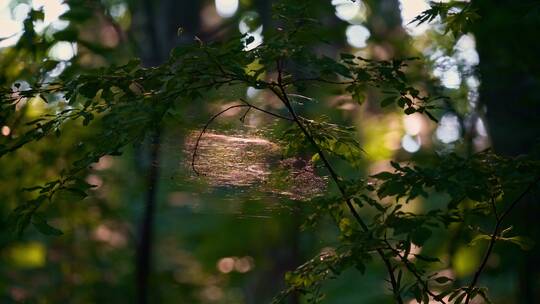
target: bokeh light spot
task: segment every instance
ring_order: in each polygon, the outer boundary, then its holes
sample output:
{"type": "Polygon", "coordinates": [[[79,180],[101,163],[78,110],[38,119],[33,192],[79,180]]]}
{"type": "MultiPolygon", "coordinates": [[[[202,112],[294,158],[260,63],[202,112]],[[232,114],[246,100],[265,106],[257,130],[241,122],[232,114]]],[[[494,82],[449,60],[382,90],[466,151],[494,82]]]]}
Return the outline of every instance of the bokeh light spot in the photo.
{"type": "Polygon", "coordinates": [[[419,137],[414,137],[408,134],[407,134],[405,135],[404,135],[401,141],[402,146],[404,150],[410,153],[414,153],[420,150],[421,145],[421,141],[419,137]]]}
{"type": "Polygon", "coordinates": [[[11,130],[9,126],[6,125],[2,127],[1,130],[1,134],[4,136],[9,136],[11,132],[11,130]]]}
{"type": "Polygon", "coordinates": [[[354,19],[359,17],[364,20],[365,16],[365,12],[366,10],[364,5],[361,1],[357,1],[353,2],[349,0],[332,0],[332,4],[335,6],[335,12],[336,16],[342,20],[346,21],[350,21],[354,19]]]}
{"type": "Polygon", "coordinates": [[[346,34],[347,42],[353,47],[358,48],[362,48],[367,46],[367,40],[369,39],[370,35],[370,34],[369,30],[365,27],[361,25],[349,25],[346,30],[346,34]]]}
{"type": "Polygon", "coordinates": [[[445,114],[441,119],[438,127],[436,131],[436,137],[442,142],[446,144],[451,143],[459,139],[460,135],[460,126],[459,121],[457,116],[453,114],[445,114]]]}
{"type": "Polygon", "coordinates": [[[219,260],[217,264],[217,268],[220,272],[225,273],[229,273],[234,270],[235,264],[235,259],[232,257],[224,257],[219,260]]]}
{"type": "Polygon", "coordinates": [[[215,4],[218,15],[219,15],[224,18],[228,18],[233,16],[236,12],[238,8],[239,4],[239,0],[215,0],[215,4]]]}
{"type": "Polygon", "coordinates": [[[63,61],[67,61],[73,58],[77,53],[77,44],[64,41],[60,41],[62,42],[58,42],[52,46],[49,50],[49,57],[53,59],[63,61]]]}

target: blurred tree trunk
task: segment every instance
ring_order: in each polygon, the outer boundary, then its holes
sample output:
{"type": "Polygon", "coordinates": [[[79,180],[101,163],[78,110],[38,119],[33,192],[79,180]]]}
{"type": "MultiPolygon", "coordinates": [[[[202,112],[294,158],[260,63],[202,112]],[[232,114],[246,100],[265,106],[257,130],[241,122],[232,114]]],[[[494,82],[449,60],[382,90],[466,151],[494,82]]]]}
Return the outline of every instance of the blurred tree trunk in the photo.
{"type": "Polygon", "coordinates": [[[408,57],[409,47],[407,34],[402,26],[402,22],[400,10],[400,5],[398,0],[369,0],[365,2],[369,6],[370,14],[367,21],[367,25],[371,33],[370,40],[376,44],[376,47],[373,51],[373,56],[378,59],[382,59],[386,60],[392,58],[408,57]]]}
{"type": "MultiPolygon", "coordinates": [[[[477,48],[480,58],[479,70],[481,78],[480,95],[480,103],[487,108],[487,121],[493,148],[498,153],[514,156],[531,152],[540,135],[540,62],[537,57],[540,52],[540,41],[537,37],[540,26],[540,4],[534,0],[498,0],[474,0],[473,2],[482,18],[474,24],[474,32],[477,42],[477,48]]],[[[518,260],[510,258],[513,264],[507,266],[514,268],[519,265],[519,282],[517,296],[519,303],[540,303],[540,292],[538,288],[540,271],[540,247],[537,240],[537,246],[532,250],[524,253],[526,258],[518,260]]],[[[516,228],[514,232],[538,239],[540,231],[536,216],[540,213],[539,204],[530,196],[521,202],[512,214],[512,223],[516,228]]]]}
{"type": "Polygon", "coordinates": [[[540,43],[537,38],[540,22],[538,12],[530,11],[539,6],[538,1],[532,0],[513,1],[509,0],[500,1],[478,0],[474,2],[480,10],[481,19],[477,23],[474,31],[477,41],[477,47],[480,58],[479,70],[481,77],[480,102],[487,107],[487,115],[492,143],[497,152],[509,155],[517,155],[530,152],[540,134],[538,117],[540,113],[540,62],[537,57],[540,52],[540,43]]]}
{"type": "MultiPolygon", "coordinates": [[[[187,1],[165,0],[157,1],[141,0],[135,10],[134,19],[134,35],[139,41],[139,55],[141,56],[143,65],[149,67],[159,65],[167,59],[171,49],[190,40],[197,31],[200,23],[199,17],[200,1],[187,1]],[[181,26],[183,35],[178,35],[178,30],[181,26]]],[[[161,126],[155,126],[149,147],[137,147],[138,153],[137,162],[147,164],[144,169],[147,173],[147,186],[144,210],[141,218],[137,243],[136,262],[136,298],[138,303],[144,304],[149,302],[150,295],[149,291],[151,285],[153,237],[153,230],[157,201],[159,178],[159,165],[161,140],[162,134],[161,126]],[[148,150],[146,157],[140,152],[148,150]]],[[[159,297],[156,295],[151,298],[159,297]]]]}

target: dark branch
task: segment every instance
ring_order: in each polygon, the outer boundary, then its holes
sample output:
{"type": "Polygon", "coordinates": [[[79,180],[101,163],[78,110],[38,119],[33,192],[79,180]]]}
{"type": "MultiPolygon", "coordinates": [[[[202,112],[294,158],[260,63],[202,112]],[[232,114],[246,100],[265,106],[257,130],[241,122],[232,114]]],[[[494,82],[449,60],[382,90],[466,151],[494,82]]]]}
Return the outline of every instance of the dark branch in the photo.
{"type": "MultiPolygon", "coordinates": [[[[369,228],[368,227],[361,218],[354,206],[354,202],[347,195],[345,190],[340,182],[340,178],[311,134],[302,123],[300,118],[296,113],[286,92],[286,84],[283,83],[282,76],[282,68],[281,63],[278,59],[276,63],[278,73],[277,77],[278,77],[277,83],[269,87],[272,91],[284,104],[292,116],[294,121],[308,140],[317,153],[336,184],[341,194],[345,201],[348,208],[364,232],[368,232],[369,228]]],[[[377,253],[382,259],[389,274],[394,296],[398,304],[402,304],[403,300],[399,293],[399,285],[395,277],[394,268],[382,249],[377,249],[377,253]]]]}
{"type": "Polygon", "coordinates": [[[497,219],[490,240],[489,244],[483,259],[480,265],[475,273],[473,278],[467,289],[467,294],[465,304],[469,304],[470,300],[472,300],[471,296],[472,292],[478,281],[480,276],[482,273],[493,250],[495,244],[499,236],[500,232],[500,228],[504,219],[519,202],[533,189],[540,180],[540,177],[536,177],[534,181],[528,185],[528,186],[510,205],[497,219]]]}

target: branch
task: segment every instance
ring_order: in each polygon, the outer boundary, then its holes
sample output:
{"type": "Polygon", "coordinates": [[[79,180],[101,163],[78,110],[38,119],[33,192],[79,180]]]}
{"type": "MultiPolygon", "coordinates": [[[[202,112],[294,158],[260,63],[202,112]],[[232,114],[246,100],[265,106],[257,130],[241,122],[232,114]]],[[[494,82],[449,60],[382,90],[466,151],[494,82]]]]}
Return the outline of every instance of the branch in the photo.
{"type": "Polygon", "coordinates": [[[441,299],[439,299],[438,295],[437,295],[431,291],[430,291],[428,283],[426,282],[416,270],[417,269],[413,269],[412,263],[408,260],[406,256],[402,256],[397,249],[393,248],[386,238],[384,241],[387,245],[390,250],[394,252],[397,256],[403,263],[407,269],[417,280],[423,287],[425,291],[437,301],[443,304],[447,304],[441,299]]]}
{"type": "Polygon", "coordinates": [[[221,111],[214,115],[207,121],[199,135],[196,141],[194,149],[192,156],[192,161],[191,163],[192,169],[197,175],[201,174],[196,170],[195,165],[196,155],[200,141],[202,137],[208,128],[211,123],[217,118],[226,112],[230,110],[235,108],[246,107],[250,107],[249,105],[243,104],[241,105],[234,105],[227,108],[221,111]]]}
{"type": "MultiPolygon", "coordinates": [[[[345,201],[348,208],[364,232],[368,232],[369,228],[364,222],[354,207],[352,199],[348,198],[344,189],[340,182],[340,178],[326,157],[323,152],[310,133],[302,123],[299,117],[292,106],[285,89],[286,85],[282,80],[282,68],[280,60],[276,62],[278,74],[278,79],[274,86],[269,87],[272,92],[281,100],[291,114],[294,121],[316,151],[338,188],[345,201]]],[[[386,267],[390,277],[390,281],[394,295],[398,304],[403,304],[403,300],[399,294],[399,285],[394,274],[394,269],[389,260],[385,255],[384,251],[379,248],[377,252],[383,261],[385,266],[386,267]]]]}
{"type": "Polygon", "coordinates": [[[493,250],[494,246],[499,234],[500,227],[504,219],[519,202],[529,193],[540,180],[540,177],[536,177],[534,181],[528,185],[528,186],[510,205],[497,219],[495,225],[493,232],[491,236],[489,244],[483,259],[479,267],[475,273],[473,278],[467,289],[467,294],[465,304],[469,304],[470,300],[472,300],[471,295],[472,291],[478,282],[479,278],[482,273],[493,250]]]}
{"type": "Polygon", "coordinates": [[[241,101],[252,108],[261,112],[269,115],[278,118],[289,121],[294,122],[294,119],[275,113],[265,110],[252,104],[241,98],[240,99],[241,101]]]}
{"type": "Polygon", "coordinates": [[[344,85],[353,84],[357,82],[358,81],[353,80],[347,81],[336,81],[317,77],[315,78],[301,78],[293,80],[288,82],[284,82],[284,85],[288,85],[293,83],[296,82],[320,82],[330,84],[344,85]]]}

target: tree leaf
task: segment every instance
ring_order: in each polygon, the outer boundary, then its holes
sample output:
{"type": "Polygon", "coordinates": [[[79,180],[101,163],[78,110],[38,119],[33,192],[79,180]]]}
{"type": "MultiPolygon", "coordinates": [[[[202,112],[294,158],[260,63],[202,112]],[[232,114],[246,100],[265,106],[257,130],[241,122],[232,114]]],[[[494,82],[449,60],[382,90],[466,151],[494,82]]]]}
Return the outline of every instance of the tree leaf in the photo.
{"type": "Polygon", "coordinates": [[[431,263],[437,262],[441,262],[439,258],[426,256],[424,255],[418,254],[414,254],[415,257],[421,260],[428,262],[433,262],[431,263]]]}
{"type": "Polygon", "coordinates": [[[381,101],[380,104],[381,107],[386,107],[394,103],[397,97],[398,96],[389,96],[381,101]]]}
{"type": "Polygon", "coordinates": [[[527,237],[521,236],[513,236],[515,237],[505,238],[501,238],[501,240],[507,241],[517,245],[523,250],[529,250],[533,248],[535,244],[534,240],[531,239],[527,237]]]}
{"type": "Polygon", "coordinates": [[[61,235],[64,233],[62,231],[49,225],[41,214],[37,213],[35,213],[32,218],[32,223],[34,227],[36,227],[37,230],[46,235],[52,235],[56,236],[61,235]]]}
{"type": "Polygon", "coordinates": [[[443,284],[453,281],[452,279],[444,276],[440,276],[440,277],[435,278],[435,281],[440,284],[443,284]]]}

